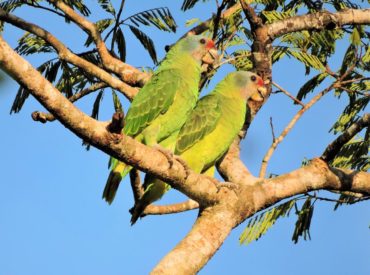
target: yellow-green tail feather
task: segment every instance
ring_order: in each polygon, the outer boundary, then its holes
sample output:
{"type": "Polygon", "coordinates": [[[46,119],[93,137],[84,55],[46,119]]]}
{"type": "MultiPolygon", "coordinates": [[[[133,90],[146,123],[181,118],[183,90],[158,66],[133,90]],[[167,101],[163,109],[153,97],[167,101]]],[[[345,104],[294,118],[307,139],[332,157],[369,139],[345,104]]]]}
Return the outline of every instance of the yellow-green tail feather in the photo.
{"type": "Polygon", "coordinates": [[[131,166],[125,164],[125,163],[118,161],[115,165],[115,166],[111,171],[107,180],[103,193],[102,198],[104,199],[110,204],[112,203],[114,199],[120,183],[123,178],[129,173],[132,168],[131,166]]]}

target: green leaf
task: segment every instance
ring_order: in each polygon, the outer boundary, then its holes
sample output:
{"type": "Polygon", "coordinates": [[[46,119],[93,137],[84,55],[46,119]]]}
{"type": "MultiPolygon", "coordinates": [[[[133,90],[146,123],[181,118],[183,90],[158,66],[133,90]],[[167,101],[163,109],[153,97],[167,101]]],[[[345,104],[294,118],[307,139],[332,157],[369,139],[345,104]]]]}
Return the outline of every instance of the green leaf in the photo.
{"type": "Polygon", "coordinates": [[[356,54],[357,50],[355,46],[352,44],[348,47],[343,59],[340,71],[340,75],[343,75],[347,70],[353,63],[356,59],[356,54]]]}
{"type": "Polygon", "coordinates": [[[272,58],[272,63],[274,63],[278,61],[284,57],[289,49],[286,47],[279,46],[275,46],[273,49],[272,58]]]}
{"type": "MultiPolygon", "coordinates": [[[[59,60],[49,60],[38,67],[37,70],[42,74],[44,74],[47,79],[51,82],[55,80],[58,70],[61,64],[59,60]]],[[[10,114],[20,112],[20,111],[30,94],[29,90],[21,86],[20,86],[14,101],[11,107],[10,114]]]]}
{"type": "MultiPolygon", "coordinates": [[[[313,92],[313,90],[321,84],[323,80],[327,77],[327,73],[320,73],[309,80],[301,87],[297,94],[297,99],[301,100],[306,97],[308,93],[313,92]]],[[[296,104],[298,103],[293,103],[296,104]]]]}
{"type": "Polygon", "coordinates": [[[200,19],[198,18],[193,18],[191,19],[186,21],[185,26],[188,27],[189,27],[195,24],[196,23],[200,22],[200,19]]]}
{"type": "Polygon", "coordinates": [[[350,102],[345,108],[343,112],[330,130],[334,132],[334,134],[345,131],[358,117],[358,113],[366,108],[370,100],[370,98],[368,97],[362,97],[350,102]]]}
{"type": "Polygon", "coordinates": [[[116,12],[110,0],[98,0],[98,2],[103,9],[114,16],[115,16],[116,12]]]}
{"type": "Polygon", "coordinates": [[[324,71],[325,69],[325,67],[317,56],[304,52],[297,50],[292,49],[288,49],[288,51],[286,52],[288,56],[291,56],[295,58],[299,61],[303,63],[305,66],[314,68],[315,69],[320,71],[324,71]]]}
{"type": "Polygon", "coordinates": [[[119,28],[118,27],[116,34],[116,42],[118,50],[120,57],[120,61],[121,59],[124,63],[125,62],[126,56],[126,44],[124,36],[122,30],[119,28]]]}
{"type": "Polygon", "coordinates": [[[103,97],[103,90],[101,90],[98,94],[94,102],[93,107],[92,113],[91,116],[93,118],[98,119],[99,115],[100,104],[103,97]]]}
{"type": "Polygon", "coordinates": [[[149,26],[152,25],[161,30],[169,32],[176,32],[177,25],[173,17],[168,8],[164,7],[165,8],[157,8],[144,11],[131,16],[125,19],[124,21],[130,20],[136,27],[139,27],[141,23],[141,25],[149,26]]]}
{"type": "Polygon", "coordinates": [[[88,16],[89,16],[91,12],[90,11],[88,7],[84,4],[82,0],[63,0],[63,2],[64,2],[71,7],[71,8],[76,9],[83,15],[87,17],[88,16]]]}
{"type": "Polygon", "coordinates": [[[357,27],[356,26],[353,30],[352,35],[351,33],[350,39],[351,43],[355,46],[360,46],[361,44],[361,35],[357,27]]]}
{"type": "Polygon", "coordinates": [[[148,52],[154,63],[156,64],[158,63],[156,54],[155,47],[153,42],[147,35],[137,28],[136,27],[130,26],[130,28],[133,33],[136,37],[141,43],[148,52]]]}
{"type": "Polygon", "coordinates": [[[295,225],[295,229],[292,238],[292,239],[296,244],[298,242],[299,238],[303,236],[304,240],[311,239],[309,229],[310,231],[310,226],[314,208],[314,206],[311,202],[311,198],[309,196],[304,203],[301,209],[295,213],[299,216],[295,225]]]}
{"type": "Polygon", "coordinates": [[[27,98],[29,97],[30,93],[25,87],[21,86],[20,86],[18,90],[17,94],[11,108],[10,113],[10,114],[19,112],[23,106],[27,98]]]}
{"type": "Polygon", "coordinates": [[[283,19],[289,18],[295,15],[295,12],[292,10],[287,11],[283,12],[279,12],[274,10],[270,11],[265,11],[267,10],[263,11],[262,10],[262,14],[265,18],[267,22],[268,23],[272,23],[276,21],[279,21],[283,19]]]}
{"type": "Polygon", "coordinates": [[[336,203],[334,207],[334,211],[338,209],[340,205],[341,207],[343,204],[350,205],[358,202],[358,197],[349,195],[347,194],[340,194],[339,199],[338,197],[338,202],[336,203]]]}
{"type": "Polygon", "coordinates": [[[123,112],[122,104],[119,98],[114,90],[112,90],[112,95],[113,101],[115,112],[123,112]]]}
{"type": "MultiPolygon", "coordinates": [[[[189,9],[193,8],[196,3],[200,1],[198,0],[184,0],[184,1],[181,7],[181,10],[185,11],[189,9]]],[[[204,0],[203,1],[204,3],[204,0]]]]}
{"type": "Polygon", "coordinates": [[[366,52],[362,58],[362,62],[366,63],[370,63],[370,46],[367,46],[367,48],[366,52]]]}
{"type": "MultiPolygon", "coordinates": [[[[96,22],[95,24],[97,28],[100,33],[104,32],[105,30],[115,22],[113,19],[107,18],[105,19],[103,19],[96,22]]],[[[93,38],[90,36],[89,35],[84,45],[87,47],[90,46],[93,41],[93,38]]]]}
{"type": "Polygon", "coordinates": [[[369,136],[369,129],[365,135],[365,138],[360,137],[354,138],[342,147],[334,159],[330,164],[334,167],[341,168],[351,169],[359,171],[367,171],[370,167],[370,158],[368,155],[370,143],[369,136]]]}
{"type": "Polygon", "coordinates": [[[238,50],[232,53],[233,60],[230,62],[236,69],[237,70],[243,70],[245,71],[250,70],[253,68],[253,64],[251,60],[251,52],[246,50],[238,50]]]}
{"type": "Polygon", "coordinates": [[[239,238],[240,244],[248,244],[253,241],[257,240],[268,231],[268,229],[272,227],[279,218],[283,217],[288,216],[290,211],[295,204],[296,198],[289,201],[278,206],[272,208],[265,212],[254,217],[250,219],[246,228],[243,232],[239,238]]]}
{"type": "Polygon", "coordinates": [[[19,54],[23,55],[27,55],[37,53],[42,53],[55,52],[55,51],[46,41],[39,37],[27,32],[18,40],[18,45],[15,49],[19,54]]]}

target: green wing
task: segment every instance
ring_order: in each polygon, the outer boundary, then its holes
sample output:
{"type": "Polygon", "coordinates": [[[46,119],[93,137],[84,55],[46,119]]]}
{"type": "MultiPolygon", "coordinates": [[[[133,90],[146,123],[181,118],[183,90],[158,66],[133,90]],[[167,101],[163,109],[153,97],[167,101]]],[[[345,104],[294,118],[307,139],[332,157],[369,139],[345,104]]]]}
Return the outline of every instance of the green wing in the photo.
{"type": "Polygon", "coordinates": [[[221,115],[218,96],[213,94],[206,96],[199,101],[187,120],[181,129],[179,133],[175,150],[175,154],[181,155],[181,153],[185,151],[191,147],[203,138],[209,133],[214,130],[221,115]]]}
{"type": "Polygon", "coordinates": [[[132,136],[136,135],[156,118],[161,114],[165,113],[172,104],[174,100],[176,92],[178,91],[182,77],[180,71],[171,69],[173,70],[161,70],[158,74],[154,74],[150,80],[135,97],[132,103],[125,119],[125,125],[123,130],[125,134],[132,136]]]}

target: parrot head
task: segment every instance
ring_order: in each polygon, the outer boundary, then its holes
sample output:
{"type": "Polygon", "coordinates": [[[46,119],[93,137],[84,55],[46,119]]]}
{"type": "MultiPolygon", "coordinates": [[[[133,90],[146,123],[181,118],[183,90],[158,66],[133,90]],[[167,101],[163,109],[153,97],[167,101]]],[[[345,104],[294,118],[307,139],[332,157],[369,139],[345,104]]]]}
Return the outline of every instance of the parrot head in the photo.
{"type": "Polygon", "coordinates": [[[264,100],[264,95],[266,92],[266,87],[265,87],[263,79],[261,77],[254,73],[246,71],[239,71],[234,73],[235,74],[235,78],[236,84],[242,88],[241,91],[243,99],[247,100],[251,99],[258,102],[264,100]]]}
{"type": "Polygon", "coordinates": [[[213,40],[202,35],[190,35],[180,40],[179,45],[182,50],[190,54],[194,59],[200,63],[213,64],[218,58],[218,53],[213,40]]]}

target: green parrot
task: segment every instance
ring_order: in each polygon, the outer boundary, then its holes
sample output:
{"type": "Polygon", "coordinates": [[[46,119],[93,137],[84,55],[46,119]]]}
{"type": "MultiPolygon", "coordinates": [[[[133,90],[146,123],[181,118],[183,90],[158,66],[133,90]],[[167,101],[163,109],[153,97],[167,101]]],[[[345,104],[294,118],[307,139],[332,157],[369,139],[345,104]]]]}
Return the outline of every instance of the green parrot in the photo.
{"type": "MultiPolygon", "coordinates": [[[[195,108],[191,113],[179,132],[164,141],[167,147],[174,146],[174,153],[186,162],[187,166],[195,172],[213,176],[215,169],[215,163],[224,155],[244,124],[246,113],[247,100],[251,98],[256,101],[264,100],[261,93],[264,88],[264,83],[261,77],[251,72],[243,71],[239,71],[228,74],[215,88],[210,94],[199,100],[195,108]]],[[[141,215],[147,205],[161,198],[166,191],[170,188],[169,185],[159,180],[148,174],[145,179],[144,184],[144,194],[141,198],[130,211],[132,214],[131,223],[134,224],[141,215]]]]}
{"type": "MultiPolygon", "coordinates": [[[[125,118],[125,123],[122,132],[149,146],[157,146],[159,142],[170,136],[174,132],[178,131],[184,123],[189,114],[194,107],[198,98],[198,87],[200,80],[202,62],[210,64],[214,62],[217,56],[217,52],[213,40],[200,35],[191,35],[182,39],[170,49],[165,58],[151,78],[135,97],[129,109],[125,118]]],[[[103,193],[103,198],[110,204],[112,203],[120,182],[129,172],[133,168],[124,163],[112,158],[110,162],[112,168],[106,183],[103,193]]]]}

